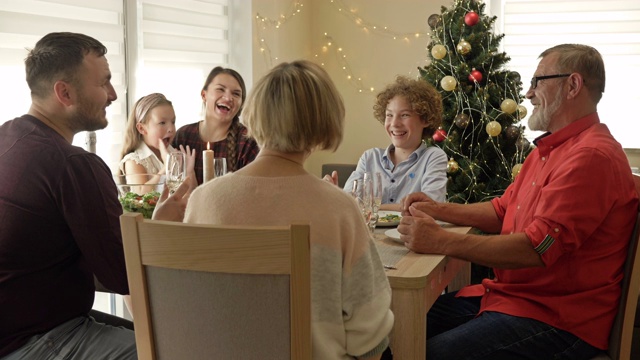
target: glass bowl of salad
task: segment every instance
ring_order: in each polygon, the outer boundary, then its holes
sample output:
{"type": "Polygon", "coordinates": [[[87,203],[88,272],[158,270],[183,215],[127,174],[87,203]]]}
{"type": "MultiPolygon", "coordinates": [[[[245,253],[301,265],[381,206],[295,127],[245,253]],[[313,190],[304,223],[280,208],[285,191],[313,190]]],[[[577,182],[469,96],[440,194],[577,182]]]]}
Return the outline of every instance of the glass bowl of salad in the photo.
{"type": "Polygon", "coordinates": [[[115,175],[114,179],[118,189],[118,197],[124,212],[137,212],[142,214],[144,218],[151,219],[154,210],[165,184],[165,176],[154,174],[138,174],[134,175],[115,175]]]}

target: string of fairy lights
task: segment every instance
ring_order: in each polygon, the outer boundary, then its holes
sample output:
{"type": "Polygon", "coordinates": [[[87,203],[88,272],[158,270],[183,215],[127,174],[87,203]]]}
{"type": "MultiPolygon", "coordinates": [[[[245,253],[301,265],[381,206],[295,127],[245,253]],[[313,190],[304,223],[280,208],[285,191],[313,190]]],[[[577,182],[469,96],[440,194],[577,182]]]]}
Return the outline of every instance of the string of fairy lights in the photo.
{"type": "MultiPolygon", "coordinates": [[[[430,32],[420,31],[404,32],[398,31],[386,25],[373,22],[362,17],[357,10],[350,7],[342,0],[327,0],[337,14],[346,17],[357,28],[365,34],[370,35],[375,34],[396,41],[408,43],[417,39],[421,40],[431,35],[430,32]]],[[[297,0],[292,0],[286,13],[282,13],[276,18],[272,18],[256,13],[255,19],[258,39],[262,56],[266,66],[270,69],[280,58],[272,51],[267,40],[267,30],[280,31],[285,24],[304,10],[304,2],[297,0]]],[[[318,52],[313,55],[321,65],[325,65],[322,57],[333,53],[346,79],[360,93],[376,91],[374,87],[365,85],[361,76],[355,74],[345,47],[337,43],[331,34],[325,32],[321,34],[323,41],[318,52]]],[[[423,40],[426,44],[429,40],[423,40]]]]}
{"type": "MultiPolygon", "coordinates": [[[[438,85],[444,89],[443,96],[455,97],[459,114],[465,113],[478,121],[473,121],[473,126],[460,126],[454,122],[444,133],[444,138],[457,131],[465,144],[471,144],[469,149],[458,149],[452,148],[455,144],[443,144],[449,153],[460,159],[464,159],[468,167],[464,172],[470,177],[469,190],[465,191],[470,197],[472,190],[480,188],[479,180],[474,171],[487,172],[486,161],[480,157],[472,159],[468,154],[476,154],[474,148],[481,149],[479,133],[485,131],[490,135],[487,140],[497,156],[504,170],[491,174],[505,180],[508,174],[516,174],[524,158],[524,149],[530,146],[517,127],[510,125],[504,130],[499,123],[497,116],[493,119],[491,113],[507,113],[521,120],[526,114],[526,108],[517,105],[521,100],[513,81],[505,75],[504,81],[496,77],[500,69],[494,69],[493,55],[490,62],[485,67],[489,71],[485,75],[484,85],[480,86],[480,81],[474,82],[475,90],[468,94],[460,90],[455,81],[466,81],[466,79],[452,79],[454,83],[450,90],[442,82],[438,85]],[[509,159],[501,152],[501,145],[498,140],[498,134],[510,135],[510,130],[522,142],[522,146],[517,146],[519,151],[513,159],[509,159]],[[502,104],[498,110],[489,101],[489,88],[503,82],[500,94],[512,103],[513,110],[506,111],[502,104]]],[[[342,0],[324,0],[329,3],[337,16],[343,16],[359,31],[367,35],[375,35],[390,40],[408,43],[416,41],[447,44],[446,38],[454,39],[453,26],[459,26],[445,10],[441,15],[441,19],[446,19],[439,30],[432,26],[433,35],[430,31],[401,32],[387,25],[373,22],[363,17],[358,9],[349,6],[342,0]]],[[[302,0],[292,0],[286,12],[272,18],[256,13],[255,19],[260,50],[267,68],[271,68],[279,58],[270,48],[267,37],[273,36],[275,31],[284,29],[286,24],[306,9],[302,0]]],[[[322,37],[321,46],[314,55],[318,63],[324,66],[328,56],[333,55],[347,80],[360,93],[375,92],[375,87],[366,85],[362,77],[355,74],[350,62],[350,54],[343,44],[339,44],[328,31],[317,35],[322,37]]],[[[421,59],[419,65],[425,65],[425,60],[441,74],[456,74],[456,63],[465,64],[464,53],[460,51],[460,46],[468,48],[467,52],[471,50],[471,45],[464,39],[456,39],[459,43],[454,45],[455,49],[446,48],[442,51],[450,56],[435,57],[432,49],[433,59],[421,59]]],[[[489,33],[485,43],[481,44],[483,54],[491,50],[495,34],[489,33]]],[[[466,0],[455,0],[453,7],[462,7],[466,0]]],[[[484,197],[491,198],[497,195],[480,190],[484,197]]],[[[457,170],[459,166],[452,157],[449,163],[457,170]]]]}

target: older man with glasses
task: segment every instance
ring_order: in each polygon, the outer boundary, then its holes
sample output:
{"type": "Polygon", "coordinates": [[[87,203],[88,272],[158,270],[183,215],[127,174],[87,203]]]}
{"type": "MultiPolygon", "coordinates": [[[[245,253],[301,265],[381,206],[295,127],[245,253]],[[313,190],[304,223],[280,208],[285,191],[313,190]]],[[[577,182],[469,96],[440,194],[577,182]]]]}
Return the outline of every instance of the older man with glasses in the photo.
{"type": "Polygon", "coordinates": [[[495,278],[440,297],[428,314],[427,357],[433,359],[508,359],[525,358],[548,359],[589,359],[608,346],[609,330],[613,323],[621,294],[620,282],[629,239],[634,226],[638,200],[628,161],[622,148],[599,118],[596,108],[605,88],[605,72],[602,57],[596,49],[586,45],[562,44],[544,51],[526,96],[535,107],[528,123],[531,129],[547,132],[535,140],[536,148],[527,158],[520,173],[502,197],[487,202],[472,204],[437,203],[422,193],[413,193],[403,200],[404,216],[398,228],[407,247],[416,252],[444,254],[494,268],[495,278]],[[456,234],[442,230],[434,219],[478,228],[493,235],[484,236],[456,234]]]}

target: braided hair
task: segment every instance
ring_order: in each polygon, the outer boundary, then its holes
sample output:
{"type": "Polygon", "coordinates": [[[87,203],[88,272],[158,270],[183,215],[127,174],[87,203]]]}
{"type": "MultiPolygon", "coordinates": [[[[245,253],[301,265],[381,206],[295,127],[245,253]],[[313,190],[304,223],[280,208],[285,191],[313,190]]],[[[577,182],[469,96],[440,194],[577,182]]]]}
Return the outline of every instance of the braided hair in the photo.
{"type": "Polygon", "coordinates": [[[235,118],[229,128],[226,139],[227,141],[227,167],[230,172],[237,170],[238,156],[237,145],[239,133],[240,126],[239,125],[239,119],[235,118]]]}

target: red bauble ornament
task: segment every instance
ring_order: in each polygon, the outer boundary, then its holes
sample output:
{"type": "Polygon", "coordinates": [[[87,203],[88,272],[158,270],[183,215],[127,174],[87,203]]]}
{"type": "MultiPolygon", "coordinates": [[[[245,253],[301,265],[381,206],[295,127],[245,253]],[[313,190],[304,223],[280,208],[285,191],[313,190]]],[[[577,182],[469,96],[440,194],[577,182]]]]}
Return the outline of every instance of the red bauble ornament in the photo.
{"type": "Polygon", "coordinates": [[[445,140],[447,136],[447,132],[445,130],[441,129],[437,129],[434,133],[432,137],[434,141],[439,143],[445,140]]]}
{"type": "Polygon", "coordinates": [[[470,12],[468,12],[465,16],[464,21],[467,26],[473,26],[477,24],[479,20],[479,16],[476,12],[472,11],[470,12]]]}
{"type": "Polygon", "coordinates": [[[482,73],[474,68],[468,77],[469,82],[473,82],[472,83],[475,81],[478,82],[478,83],[482,81],[483,77],[482,73]]]}

